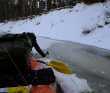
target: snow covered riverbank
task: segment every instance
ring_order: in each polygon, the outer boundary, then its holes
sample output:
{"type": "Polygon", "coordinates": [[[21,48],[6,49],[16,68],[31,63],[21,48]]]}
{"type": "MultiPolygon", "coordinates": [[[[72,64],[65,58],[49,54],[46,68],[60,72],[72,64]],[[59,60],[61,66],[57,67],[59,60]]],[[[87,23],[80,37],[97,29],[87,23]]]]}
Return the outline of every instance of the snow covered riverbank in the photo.
{"type": "MultiPolygon", "coordinates": [[[[105,3],[97,3],[89,6],[84,4],[85,3],[77,4],[74,8],[68,9],[56,10],[47,14],[45,14],[41,16],[37,16],[33,19],[31,20],[29,19],[17,21],[13,21],[6,23],[0,23],[0,31],[4,31],[14,33],[30,32],[34,32],[36,36],[47,37],[52,39],[63,40],[72,41],[94,46],[102,48],[109,49],[110,51],[110,44],[109,40],[110,32],[110,1],[109,1],[105,3]]],[[[87,92],[91,91],[91,90],[88,85],[86,80],[82,79],[80,79],[73,74],[69,76],[67,75],[63,75],[56,72],[55,73],[58,78],[57,79],[57,80],[62,87],[63,91],[66,93],[75,93],[87,92]],[[67,79],[70,81],[66,82],[66,80],[67,79]]],[[[50,46],[45,46],[45,42],[46,41],[44,41],[38,37],[38,42],[41,47],[47,48],[50,46]]],[[[46,44],[51,45],[52,42],[46,44]]]]}

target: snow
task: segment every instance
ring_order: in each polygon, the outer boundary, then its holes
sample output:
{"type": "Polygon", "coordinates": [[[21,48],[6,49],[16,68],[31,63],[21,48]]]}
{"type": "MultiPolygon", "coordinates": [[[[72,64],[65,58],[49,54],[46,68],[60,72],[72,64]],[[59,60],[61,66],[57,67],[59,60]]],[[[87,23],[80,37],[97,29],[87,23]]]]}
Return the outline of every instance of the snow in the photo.
{"type": "MultiPolygon", "coordinates": [[[[84,3],[78,4],[74,7],[70,9],[64,9],[52,11],[47,14],[44,14],[40,16],[36,16],[33,20],[29,19],[16,21],[11,21],[7,23],[0,23],[0,31],[10,32],[13,33],[32,32],[34,32],[37,37],[37,40],[42,49],[50,48],[48,47],[51,46],[52,42],[49,42],[45,43],[45,40],[38,37],[47,37],[52,39],[63,40],[71,41],[94,46],[110,50],[110,44],[109,40],[110,32],[110,1],[103,3],[98,3],[90,5],[85,5],[84,3]],[[86,34],[83,33],[86,31],[90,31],[90,33],[86,34]],[[105,24],[105,22],[108,22],[108,24],[105,24]]],[[[69,75],[62,74],[55,71],[54,70],[58,85],[59,83],[61,87],[64,92],[65,93],[75,93],[88,92],[92,91],[87,83],[88,82],[84,79],[78,78],[75,74],[69,75]]]]}
{"type": "Polygon", "coordinates": [[[64,92],[65,93],[80,93],[84,92],[85,93],[93,91],[94,90],[90,89],[89,85],[88,85],[86,80],[84,79],[79,78],[75,75],[77,74],[68,75],[64,74],[54,71],[56,78],[56,80],[61,87],[64,92]]]}

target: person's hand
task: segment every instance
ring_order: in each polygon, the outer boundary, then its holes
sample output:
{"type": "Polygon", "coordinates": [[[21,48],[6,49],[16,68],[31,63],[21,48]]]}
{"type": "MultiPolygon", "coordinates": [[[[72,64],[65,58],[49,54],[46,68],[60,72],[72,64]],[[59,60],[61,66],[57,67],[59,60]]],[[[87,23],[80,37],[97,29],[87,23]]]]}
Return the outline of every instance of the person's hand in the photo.
{"type": "Polygon", "coordinates": [[[47,54],[46,52],[45,56],[50,54],[49,53],[47,50],[47,54]]]}
{"type": "Polygon", "coordinates": [[[47,56],[45,55],[49,55],[49,54],[48,50],[47,52],[44,56],[40,57],[43,58],[47,56]]]}

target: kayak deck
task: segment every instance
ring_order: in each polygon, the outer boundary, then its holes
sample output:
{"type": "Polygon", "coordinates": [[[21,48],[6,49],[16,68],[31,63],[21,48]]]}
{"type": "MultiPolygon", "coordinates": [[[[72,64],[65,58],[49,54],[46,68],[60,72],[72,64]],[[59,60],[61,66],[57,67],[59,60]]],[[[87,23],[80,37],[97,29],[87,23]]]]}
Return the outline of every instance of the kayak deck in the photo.
{"type": "MultiPolygon", "coordinates": [[[[33,86],[31,91],[29,92],[32,93],[56,93],[56,92],[53,85],[51,84],[47,85],[39,85],[33,86]]],[[[30,60],[31,64],[30,62],[31,68],[31,69],[36,70],[37,70],[41,69],[45,67],[42,63],[37,62],[33,60],[30,60]]],[[[32,55],[30,58],[35,59],[32,55]]]]}
{"type": "MultiPolygon", "coordinates": [[[[28,86],[24,86],[10,87],[0,88],[0,93],[5,93],[3,92],[8,93],[56,93],[55,89],[54,88],[53,84],[43,85],[36,85],[32,86],[32,84],[28,86]]],[[[32,70],[39,70],[47,67],[43,64],[32,60],[30,60],[30,65],[32,70]]],[[[33,56],[30,56],[30,58],[35,59],[33,56]]]]}

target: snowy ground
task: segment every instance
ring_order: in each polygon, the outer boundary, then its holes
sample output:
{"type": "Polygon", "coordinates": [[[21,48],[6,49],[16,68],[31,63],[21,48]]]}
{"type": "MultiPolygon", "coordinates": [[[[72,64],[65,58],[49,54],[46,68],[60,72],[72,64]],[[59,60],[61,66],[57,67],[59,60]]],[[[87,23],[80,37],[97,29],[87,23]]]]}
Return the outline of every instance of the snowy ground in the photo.
{"type": "MultiPolygon", "coordinates": [[[[17,21],[13,21],[6,23],[0,23],[0,31],[4,31],[14,33],[30,32],[34,32],[36,36],[39,36],[51,38],[51,39],[64,40],[70,41],[77,42],[98,47],[108,49],[110,50],[110,44],[109,40],[110,32],[110,1],[109,1],[105,3],[99,3],[91,5],[89,5],[89,6],[82,3],[81,4],[77,4],[74,8],[68,9],[56,10],[47,14],[43,14],[42,16],[37,16],[33,19],[31,20],[29,19],[17,21]]],[[[61,86],[64,92],[67,93],[79,93],[89,91],[87,92],[91,91],[91,90],[88,85],[86,80],[78,78],[75,74],[69,75],[65,75],[55,72],[56,76],[58,77],[57,81],[61,86]],[[67,82],[65,81],[70,80],[67,82]]],[[[40,39],[38,38],[38,42],[42,49],[43,48],[48,48],[51,44],[53,42],[46,43],[40,39]]]]}

